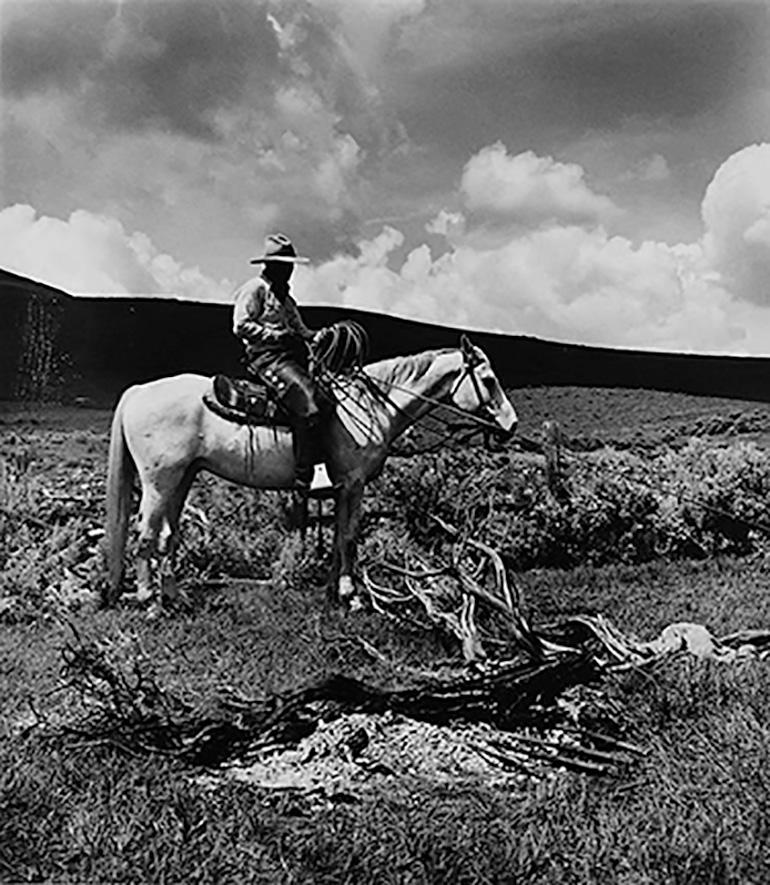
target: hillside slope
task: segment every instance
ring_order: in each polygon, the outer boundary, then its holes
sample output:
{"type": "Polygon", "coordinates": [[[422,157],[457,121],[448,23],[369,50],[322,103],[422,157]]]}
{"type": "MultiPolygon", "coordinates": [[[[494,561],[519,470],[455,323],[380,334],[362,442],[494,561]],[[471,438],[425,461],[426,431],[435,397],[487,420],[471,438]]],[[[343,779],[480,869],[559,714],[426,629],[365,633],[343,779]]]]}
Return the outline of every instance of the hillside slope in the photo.
{"type": "MultiPolygon", "coordinates": [[[[230,329],[230,306],[154,298],[80,298],[29,279],[0,269],[0,399],[70,399],[81,396],[107,405],[129,384],[183,371],[240,373],[241,350],[230,329]]],[[[472,337],[489,355],[501,380],[509,387],[548,385],[643,388],[765,401],[770,400],[770,359],[657,353],[562,344],[529,337],[475,332],[472,337]]],[[[460,333],[455,329],[366,312],[330,307],[306,307],[303,312],[310,327],[327,325],[346,316],[360,322],[370,334],[373,359],[456,345],[460,333]]]]}

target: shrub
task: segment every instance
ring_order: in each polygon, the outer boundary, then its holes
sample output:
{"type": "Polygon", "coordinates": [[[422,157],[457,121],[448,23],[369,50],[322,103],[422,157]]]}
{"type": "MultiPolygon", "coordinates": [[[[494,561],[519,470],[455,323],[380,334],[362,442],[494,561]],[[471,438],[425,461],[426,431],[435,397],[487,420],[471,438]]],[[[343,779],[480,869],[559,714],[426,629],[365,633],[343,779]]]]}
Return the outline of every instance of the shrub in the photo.
{"type": "Polygon", "coordinates": [[[96,552],[87,522],[81,518],[72,518],[61,524],[51,518],[53,504],[46,495],[42,481],[31,469],[32,459],[0,458],[0,620],[17,621],[36,617],[42,611],[55,610],[91,598],[87,579],[90,575],[88,562],[96,552]]]}
{"type": "Polygon", "coordinates": [[[742,442],[718,449],[695,439],[677,452],[667,449],[648,457],[610,450],[570,457],[561,495],[549,491],[541,459],[494,455],[481,450],[448,451],[394,463],[379,489],[402,514],[411,535],[423,543],[436,544],[444,536],[433,517],[437,515],[463,532],[471,532],[496,546],[511,565],[519,569],[548,566],[569,567],[579,564],[642,563],[658,557],[679,558],[752,553],[770,528],[770,456],[754,444],[742,442]]]}
{"type": "Polygon", "coordinates": [[[277,493],[250,490],[228,485],[216,480],[202,477],[196,483],[182,517],[177,568],[180,577],[206,579],[222,576],[243,577],[270,577],[275,562],[290,532],[289,517],[285,509],[284,497],[277,493]]]}

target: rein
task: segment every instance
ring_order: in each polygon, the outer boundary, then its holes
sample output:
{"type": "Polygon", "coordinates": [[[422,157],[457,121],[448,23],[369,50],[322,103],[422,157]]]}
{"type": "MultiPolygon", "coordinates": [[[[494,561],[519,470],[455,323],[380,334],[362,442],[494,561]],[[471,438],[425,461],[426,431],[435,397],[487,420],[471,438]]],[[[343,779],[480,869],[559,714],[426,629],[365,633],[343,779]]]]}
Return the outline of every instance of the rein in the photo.
{"type": "MultiPolygon", "coordinates": [[[[388,381],[383,382],[369,376],[360,365],[353,372],[379,400],[407,419],[410,425],[417,422],[408,412],[397,404],[387,393],[391,390],[407,393],[417,399],[429,404],[431,408],[424,415],[430,414],[439,407],[448,411],[475,425],[471,432],[463,436],[462,440],[466,441],[478,432],[483,432],[488,446],[490,435],[499,433],[499,427],[489,416],[489,408],[482,398],[482,392],[474,370],[481,361],[475,354],[470,356],[463,350],[463,371],[454,383],[449,393],[450,398],[455,394],[466,377],[470,376],[479,404],[479,409],[484,411],[487,417],[483,417],[431,396],[417,393],[413,390],[388,381]],[[388,391],[384,390],[381,385],[387,385],[388,391]]],[[[467,425],[452,423],[444,419],[443,424],[449,429],[430,448],[438,447],[447,439],[451,438],[458,430],[467,429],[467,425]]],[[[336,380],[335,376],[330,372],[326,372],[326,381],[333,390],[336,380]]]]}
{"type": "MultiPolygon", "coordinates": [[[[479,426],[479,430],[484,430],[497,432],[499,428],[495,422],[459,408],[450,403],[423,394],[419,394],[409,389],[390,382],[385,382],[390,389],[412,394],[415,398],[430,404],[432,407],[430,411],[440,407],[449,411],[479,426]]],[[[386,392],[379,387],[377,381],[366,374],[365,379],[368,386],[382,399],[405,415],[408,414],[389,398],[386,392]]],[[[468,373],[473,381],[480,407],[487,411],[486,404],[482,402],[481,395],[475,375],[470,367],[461,375],[450,392],[450,396],[455,393],[468,373]]]]}

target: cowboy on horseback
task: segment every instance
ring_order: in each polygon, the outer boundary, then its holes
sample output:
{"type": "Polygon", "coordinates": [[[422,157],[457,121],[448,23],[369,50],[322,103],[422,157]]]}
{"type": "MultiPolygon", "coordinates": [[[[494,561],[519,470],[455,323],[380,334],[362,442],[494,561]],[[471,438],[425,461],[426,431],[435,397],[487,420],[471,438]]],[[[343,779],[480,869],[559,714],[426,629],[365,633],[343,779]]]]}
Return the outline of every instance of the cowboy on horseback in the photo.
{"type": "Polygon", "coordinates": [[[307,263],[309,259],[298,256],[290,240],[282,234],[273,234],[267,237],[263,256],[252,259],[250,263],[264,265],[261,274],[243,283],[234,294],[233,332],[244,343],[247,373],[267,386],[286,411],[293,430],[295,468],[295,489],[304,493],[308,492],[313,477],[320,415],[315,388],[309,372],[310,345],[317,334],[303,323],[296,301],[291,295],[289,283],[296,264],[307,263]]]}

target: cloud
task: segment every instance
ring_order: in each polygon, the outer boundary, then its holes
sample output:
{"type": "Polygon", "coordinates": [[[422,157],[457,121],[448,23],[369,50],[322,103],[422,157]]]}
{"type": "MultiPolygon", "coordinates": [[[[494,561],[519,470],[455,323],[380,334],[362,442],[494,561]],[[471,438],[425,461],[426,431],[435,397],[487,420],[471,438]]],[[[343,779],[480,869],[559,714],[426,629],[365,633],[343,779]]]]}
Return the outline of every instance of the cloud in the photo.
{"type": "Polygon", "coordinates": [[[80,210],[73,212],[66,220],[38,215],[31,206],[18,204],[0,211],[0,266],[76,294],[96,294],[127,295],[132,294],[171,295],[198,300],[215,300],[229,297],[229,282],[216,283],[207,277],[196,267],[185,267],[171,256],[160,252],[146,235],[136,232],[129,234],[115,219],[80,210]]]}
{"type": "Polygon", "coordinates": [[[340,256],[298,276],[296,286],[298,297],[423,319],[452,326],[535,335],[549,339],[617,346],[668,349],[720,350],[741,347],[743,331],[730,322],[731,297],[726,291],[704,280],[698,268],[702,256],[698,247],[673,249],[664,244],[649,242],[636,246],[623,237],[608,237],[604,230],[562,226],[533,231],[492,249],[478,250],[471,239],[435,259],[425,244],[411,251],[398,271],[388,266],[388,257],[403,243],[397,231],[387,228],[375,239],[361,244],[359,256],[340,256]]]}
{"type": "Polygon", "coordinates": [[[33,4],[22,4],[3,31],[4,88],[14,97],[49,91],[78,96],[81,112],[92,124],[119,131],[151,129],[179,132],[193,138],[217,139],[213,116],[219,108],[248,99],[249,104],[265,107],[276,75],[280,73],[277,38],[266,19],[265,4],[238,1],[223,5],[201,0],[168,0],[139,3],[106,3],[41,0],[33,4]]]}
{"type": "MultiPolygon", "coordinates": [[[[386,224],[376,236],[359,241],[354,253],[338,253],[329,260],[296,270],[295,293],[300,303],[330,304],[380,311],[453,326],[541,336],[553,340],[650,349],[770,354],[770,306],[750,287],[763,279],[770,245],[769,199],[765,186],[770,145],[756,145],[731,156],[716,172],[703,199],[704,235],[697,241],[672,245],[651,240],[636,243],[624,236],[612,236],[600,225],[553,223],[515,231],[482,246],[462,212],[441,210],[426,229],[447,247],[436,254],[424,243],[410,248],[402,230],[386,224]]],[[[162,251],[144,233],[130,232],[113,218],[80,210],[63,219],[37,215],[30,206],[18,205],[0,212],[0,264],[74,292],[163,293],[202,300],[229,298],[232,287],[225,279],[220,284],[162,251]]]]}
{"type": "Polygon", "coordinates": [[[363,60],[372,42],[384,43],[391,26],[411,8],[420,8],[413,0],[376,4],[365,17],[349,2],[241,0],[214,3],[209,0],[146,0],[142,2],[103,3],[99,0],[39,0],[33,4],[19,3],[3,29],[3,88],[13,99],[50,92],[77,99],[80,113],[88,125],[116,131],[158,130],[206,140],[225,141],[230,133],[218,125],[221,113],[241,111],[273,118],[275,100],[289,88],[298,86],[316,93],[325,111],[334,114],[337,128],[364,143],[367,132],[375,142],[399,127],[387,115],[363,60]]]}
{"type": "Polygon", "coordinates": [[[101,57],[100,38],[113,14],[106,5],[99,6],[42,0],[37,3],[4,3],[2,13],[2,81],[4,90],[13,97],[52,88],[62,91],[76,88],[101,57]]]}
{"type": "Polygon", "coordinates": [[[415,18],[425,9],[425,0],[368,0],[364,8],[359,0],[309,0],[312,6],[325,12],[331,12],[339,18],[344,36],[352,51],[366,70],[371,73],[376,73],[393,40],[395,26],[404,19],[415,18]]]}
{"type": "Polygon", "coordinates": [[[671,172],[665,157],[659,153],[655,153],[640,166],[639,170],[639,176],[642,180],[650,182],[657,182],[664,181],[670,178],[671,172]]]}
{"type": "MultiPolygon", "coordinates": [[[[386,107],[362,60],[366,39],[353,28],[350,4],[296,2],[175,0],[106,4],[99,1],[44,0],[14,6],[14,15],[4,18],[2,40],[4,122],[8,123],[4,146],[8,202],[30,202],[62,217],[79,208],[114,217],[126,226],[144,229],[154,241],[192,261],[215,230],[223,247],[209,256],[213,268],[221,270],[263,237],[269,228],[287,229],[311,254],[326,255],[351,243],[361,215],[371,212],[370,170],[406,144],[404,129],[386,107]]],[[[372,19],[384,47],[392,26],[419,3],[400,0],[375,7],[372,19]]]]}
{"type": "Polygon", "coordinates": [[[368,6],[363,15],[361,5],[347,0],[298,0],[294,2],[275,3],[269,19],[278,37],[281,63],[286,72],[276,89],[299,84],[305,91],[313,91],[326,112],[334,117],[335,131],[352,137],[361,147],[366,159],[375,160],[404,147],[407,134],[395,115],[387,108],[378,88],[376,75],[390,39],[391,28],[415,4],[408,0],[393,0],[368,6]]]}
{"type": "MultiPolygon", "coordinates": [[[[767,283],[766,265],[770,243],[770,217],[767,187],[770,144],[741,151],[722,164],[702,200],[705,230],[702,240],[674,245],[649,240],[636,244],[626,237],[609,235],[603,227],[556,223],[520,231],[480,248],[472,231],[464,235],[462,214],[443,210],[428,226],[429,232],[449,238],[449,250],[434,258],[425,244],[410,251],[400,267],[393,266],[394,254],[403,247],[403,237],[391,226],[361,245],[357,256],[339,256],[297,277],[298,298],[388,312],[454,326],[535,335],[556,340],[650,349],[745,353],[770,353],[770,306],[745,287],[761,278],[767,283]]],[[[575,172],[566,181],[582,181],[575,172]]]]}
{"type": "Polygon", "coordinates": [[[758,99],[748,103],[764,49],[758,4],[717,4],[707,13],[688,2],[660,6],[584,4],[566,16],[560,6],[519,0],[190,0],[24,0],[4,4],[2,17],[3,189],[9,208],[2,215],[0,262],[76,291],[159,292],[201,298],[226,289],[214,280],[251,272],[247,260],[269,229],[284,229],[317,264],[296,282],[303,299],[354,304],[443,322],[600,343],[738,350],[763,348],[768,276],[767,147],[726,160],[705,193],[701,228],[696,213],[711,172],[735,145],[762,137],[758,99]]]}
{"type": "Polygon", "coordinates": [[[460,186],[461,197],[467,209],[478,219],[518,223],[529,227],[548,222],[575,224],[594,224],[616,211],[611,200],[592,191],[584,181],[584,170],[578,164],[557,162],[552,157],[540,157],[530,150],[511,157],[501,142],[481,150],[468,161],[464,169],[460,186]]]}
{"type": "Polygon", "coordinates": [[[436,234],[444,237],[450,241],[463,234],[465,230],[465,216],[460,212],[452,212],[442,208],[437,215],[426,224],[426,232],[436,234]]]}
{"type": "Polygon", "coordinates": [[[706,191],[702,206],[702,216],[705,229],[705,246],[708,259],[713,268],[721,273],[726,285],[741,299],[770,307],[770,144],[756,144],[747,147],[729,157],[718,169],[706,191]]]}

